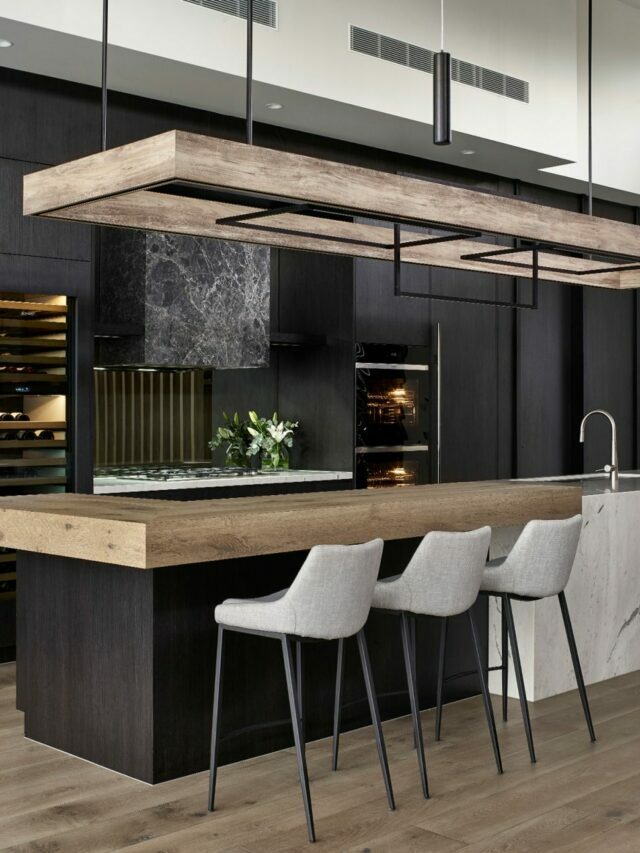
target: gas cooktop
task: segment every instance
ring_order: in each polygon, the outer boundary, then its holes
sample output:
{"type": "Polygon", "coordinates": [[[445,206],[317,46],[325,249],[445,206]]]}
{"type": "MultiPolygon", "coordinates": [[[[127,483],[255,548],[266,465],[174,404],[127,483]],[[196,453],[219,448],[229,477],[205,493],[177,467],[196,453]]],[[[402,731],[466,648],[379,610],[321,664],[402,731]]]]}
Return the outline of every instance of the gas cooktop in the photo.
{"type": "Polygon", "coordinates": [[[203,479],[229,477],[247,477],[258,476],[264,473],[259,469],[225,467],[217,467],[199,464],[187,465],[177,466],[139,466],[105,467],[96,469],[95,477],[108,477],[112,478],[157,481],[203,479]]]}

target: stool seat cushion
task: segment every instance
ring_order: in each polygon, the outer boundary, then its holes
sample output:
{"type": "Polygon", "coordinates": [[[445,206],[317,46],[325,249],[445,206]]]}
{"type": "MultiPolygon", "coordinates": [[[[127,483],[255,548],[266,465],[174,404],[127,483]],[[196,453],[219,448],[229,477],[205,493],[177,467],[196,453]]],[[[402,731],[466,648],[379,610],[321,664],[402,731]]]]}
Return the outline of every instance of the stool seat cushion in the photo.
{"type": "Polygon", "coordinates": [[[372,607],[382,609],[391,610],[406,611],[410,610],[411,602],[411,589],[408,583],[403,579],[403,575],[401,574],[378,581],[374,589],[372,607]]]}
{"type": "Polygon", "coordinates": [[[227,599],[215,608],[215,616],[216,622],[231,627],[270,632],[291,634],[295,632],[295,614],[292,607],[283,599],[289,589],[285,589],[266,596],[252,599],[227,599]]]}
{"type": "Polygon", "coordinates": [[[217,623],[233,628],[328,640],[343,638],[357,634],[365,624],[369,613],[373,591],[379,569],[384,543],[380,538],[366,543],[354,545],[320,545],[312,548],[299,572],[289,588],[265,597],[254,599],[228,599],[216,608],[215,616],[217,623]]]}
{"type": "Polygon", "coordinates": [[[490,561],[485,568],[480,589],[486,592],[507,593],[534,599],[556,596],[564,589],[569,579],[579,543],[582,525],[582,517],[577,515],[567,519],[547,520],[533,520],[527,523],[507,557],[500,560],[490,561]]]}
{"type": "Polygon", "coordinates": [[[489,561],[486,565],[481,585],[481,590],[485,591],[501,593],[512,593],[514,590],[514,573],[513,568],[504,565],[506,561],[506,556],[489,561]]]}

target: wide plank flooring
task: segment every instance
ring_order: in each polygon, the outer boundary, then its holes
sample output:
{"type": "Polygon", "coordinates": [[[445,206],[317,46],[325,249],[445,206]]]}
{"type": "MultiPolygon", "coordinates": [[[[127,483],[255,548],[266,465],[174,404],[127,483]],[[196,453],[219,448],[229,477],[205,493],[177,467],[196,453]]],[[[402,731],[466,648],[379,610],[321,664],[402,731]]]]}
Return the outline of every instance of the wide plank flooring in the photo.
{"type": "Polygon", "coordinates": [[[433,711],[423,713],[432,799],[422,799],[409,717],[384,724],[398,810],[389,813],[370,728],[343,735],[341,742],[341,768],[332,774],[330,741],[319,741],[308,745],[308,759],[318,843],[312,848],[307,843],[294,753],[288,750],[220,769],[215,814],[206,813],[207,773],[151,787],[29,741],[22,736],[22,715],[15,710],[15,665],[0,665],[0,850],[39,853],[102,853],[125,850],[129,853],[283,853],[308,849],[346,853],[547,853],[638,853],[640,849],[640,671],[589,688],[598,743],[589,743],[577,693],[569,693],[531,705],[539,764],[530,766],[517,702],[511,702],[509,723],[497,722],[506,773],[497,777],[479,697],[450,705],[445,708],[442,743],[433,743],[433,711]]]}

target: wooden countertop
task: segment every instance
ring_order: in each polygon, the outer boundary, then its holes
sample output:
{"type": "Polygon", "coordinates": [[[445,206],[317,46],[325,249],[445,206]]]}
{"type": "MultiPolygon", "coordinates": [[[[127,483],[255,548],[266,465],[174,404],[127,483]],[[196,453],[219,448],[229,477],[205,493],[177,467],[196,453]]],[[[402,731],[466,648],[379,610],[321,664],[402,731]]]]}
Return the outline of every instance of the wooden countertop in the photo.
{"type": "Polygon", "coordinates": [[[466,530],[487,524],[498,528],[518,525],[530,520],[568,517],[581,511],[581,488],[577,485],[486,481],[374,490],[361,490],[189,501],[176,501],[95,495],[64,494],[0,497],[0,546],[145,569],[307,549],[316,544],[361,542],[373,538],[398,539],[422,536],[431,530],[466,530]]]}

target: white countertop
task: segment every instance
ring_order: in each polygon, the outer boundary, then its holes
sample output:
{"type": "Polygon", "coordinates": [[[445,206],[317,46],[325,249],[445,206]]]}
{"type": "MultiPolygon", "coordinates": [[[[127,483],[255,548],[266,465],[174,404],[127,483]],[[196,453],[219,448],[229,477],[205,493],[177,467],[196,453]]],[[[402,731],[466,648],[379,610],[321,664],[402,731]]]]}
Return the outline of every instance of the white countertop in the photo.
{"type": "Polygon", "coordinates": [[[207,488],[260,486],[344,480],[352,480],[353,474],[349,471],[307,470],[284,469],[280,471],[268,472],[260,471],[252,472],[242,475],[172,480],[151,480],[111,477],[94,477],[94,493],[99,494],[162,491],[173,491],[183,489],[203,489],[207,488]]]}
{"type": "Polygon", "coordinates": [[[589,473],[578,475],[547,476],[534,478],[521,478],[515,482],[546,483],[574,483],[581,486],[583,493],[583,497],[587,497],[599,495],[616,494],[620,492],[633,492],[640,491],[640,471],[620,471],[616,490],[612,490],[609,475],[605,473],[589,473]]]}

